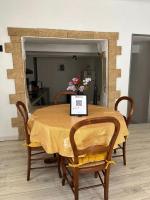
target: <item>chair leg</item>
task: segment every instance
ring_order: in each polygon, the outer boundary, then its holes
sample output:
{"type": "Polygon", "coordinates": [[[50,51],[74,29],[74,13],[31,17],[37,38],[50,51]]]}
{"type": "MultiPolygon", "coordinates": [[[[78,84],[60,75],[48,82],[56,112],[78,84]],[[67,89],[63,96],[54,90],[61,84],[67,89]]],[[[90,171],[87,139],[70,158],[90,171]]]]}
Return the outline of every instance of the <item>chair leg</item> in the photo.
{"type": "Polygon", "coordinates": [[[58,162],[57,160],[58,164],[58,173],[60,178],[62,178],[61,167],[61,157],[58,153],[58,162]]]}
{"type": "Polygon", "coordinates": [[[53,154],[54,158],[56,158],[57,154],[55,153],[53,154]]]}
{"type": "Polygon", "coordinates": [[[63,157],[61,155],[61,162],[60,162],[63,173],[62,180],[62,186],[66,185],[65,184],[66,176],[66,172],[65,161],[63,157]]]}
{"type": "Polygon", "coordinates": [[[79,188],[78,190],[79,184],[79,172],[78,168],[74,168],[73,171],[73,178],[74,192],[74,196],[75,200],[78,200],[78,198],[79,194],[78,196],[79,190],[78,192],[79,188]]]}
{"type": "Polygon", "coordinates": [[[94,177],[97,178],[98,176],[98,172],[94,172],[94,177]]]}
{"type": "Polygon", "coordinates": [[[118,153],[117,152],[116,148],[115,150],[114,148],[114,154],[118,153]]]}
{"type": "Polygon", "coordinates": [[[125,166],[126,164],[126,140],[123,144],[123,162],[125,166]]]}
{"type": "Polygon", "coordinates": [[[28,147],[28,154],[27,167],[27,181],[31,180],[30,179],[31,163],[31,149],[32,148],[28,147]]]}
{"type": "Polygon", "coordinates": [[[104,181],[104,200],[108,200],[109,186],[109,176],[110,170],[110,166],[105,170],[104,181]]]}

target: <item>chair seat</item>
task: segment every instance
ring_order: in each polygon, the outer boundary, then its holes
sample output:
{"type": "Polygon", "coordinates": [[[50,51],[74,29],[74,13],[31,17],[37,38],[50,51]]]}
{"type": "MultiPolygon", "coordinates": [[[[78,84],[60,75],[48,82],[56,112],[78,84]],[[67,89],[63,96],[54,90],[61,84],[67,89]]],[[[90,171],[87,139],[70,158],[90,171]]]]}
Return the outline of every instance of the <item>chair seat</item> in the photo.
{"type": "Polygon", "coordinates": [[[41,144],[37,142],[33,142],[31,143],[27,146],[32,147],[34,148],[35,147],[41,147],[41,144]]]}
{"type": "Polygon", "coordinates": [[[79,158],[79,162],[78,164],[74,164],[73,158],[68,158],[69,163],[68,164],[69,167],[80,167],[78,168],[85,167],[95,166],[97,165],[104,164],[106,157],[107,153],[105,151],[104,153],[98,154],[87,155],[83,157],[81,157],[79,158]]]}

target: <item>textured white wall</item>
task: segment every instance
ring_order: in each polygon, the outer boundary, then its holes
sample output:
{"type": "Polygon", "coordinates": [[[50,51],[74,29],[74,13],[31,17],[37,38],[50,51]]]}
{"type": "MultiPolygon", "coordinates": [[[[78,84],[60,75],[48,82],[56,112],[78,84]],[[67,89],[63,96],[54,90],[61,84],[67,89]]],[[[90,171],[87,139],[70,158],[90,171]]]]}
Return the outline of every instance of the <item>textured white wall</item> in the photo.
{"type": "MultiPolygon", "coordinates": [[[[48,28],[81,30],[98,31],[109,31],[119,32],[120,34],[118,45],[122,45],[122,56],[118,56],[117,64],[119,68],[122,68],[122,78],[117,81],[117,89],[121,89],[122,96],[128,94],[128,86],[129,68],[130,58],[131,36],[132,33],[143,34],[150,34],[150,28],[149,24],[150,14],[149,10],[150,6],[150,2],[147,0],[95,0],[88,0],[54,0],[56,1],[50,0],[12,0],[14,1],[6,0],[0,0],[0,11],[1,15],[0,20],[0,44],[4,44],[5,42],[9,42],[9,38],[7,34],[7,27],[19,27],[42,28],[48,28]]],[[[0,81],[1,101],[0,118],[1,116],[0,134],[0,138],[13,138],[17,137],[17,131],[15,128],[11,128],[10,118],[16,116],[16,110],[14,105],[10,105],[9,102],[8,94],[14,92],[14,84],[12,80],[7,80],[6,69],[12,67],[12,59],[10,54],[0,53],[0,81]]],[[[127,108],[122,107],[122,111],[127,108]]]]}

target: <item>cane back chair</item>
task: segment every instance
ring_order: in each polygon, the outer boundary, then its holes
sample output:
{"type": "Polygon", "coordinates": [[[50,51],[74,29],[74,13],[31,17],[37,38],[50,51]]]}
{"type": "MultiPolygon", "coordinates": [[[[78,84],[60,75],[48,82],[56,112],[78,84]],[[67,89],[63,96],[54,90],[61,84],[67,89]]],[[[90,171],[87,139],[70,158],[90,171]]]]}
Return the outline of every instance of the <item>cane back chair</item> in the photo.
{"type": "MultiPolygon", "coordinates": [[[[22,117],[24,125],[25,136],[26,140],[27,154],[27,181],[31,180],[30,179],[30,173],[32,169],[37,169],[51,167],[51,166],[32,167],[31,168],[32,162],[32,161],[43,160],[48,158],[46,157],[45,156],[46,153],[39,143],[31,143],[30,139],[29,130],[30,132],[27,122],[28,124],[28,112],[25,104],[21,101],[17,101],[16,104],[17,109],[20,114],[22,117]],[[39,155],[42,154],[42,156],[39,155]]],[[[60,178],[61,176],[61,174],[59,160],[58,162],[58,171],[60,178]]]]}
{"type": "MultiPolygon", "coordinates": [[[[111,159],[113,148],[120,129],[120,124],[118,120],[116,118],[112,117],[103,117],[101,118],[100,117],[96,118],[86,119],[79,122],[74,125],[73,126],[70,131],[70,141],[73,153],[74,158],[62,157],[61,158],[61,163],[63,171],[63,174],[62,185],[65,185],[65,181],[67,180],[74,194],[74,200],[78,200],[78,194],[79,190],[83,189],[87,189],[91,187],[95,187],[101,185],[104,187],[104,200],[108,200],[109,181],[110,165],[113,161],[111,159]],[[114,128],[113,132],[112,137],[110,140],[109,145],[98,145],[92,146],[92,145],[84,149],[78,149],[74,137],[75,139],[75,134],[77,130],[84,126],[98,124],[98,122],[100,126],[103,126],[102,122],[103,123],[110,123],[114,124],[114,128]],[[93,173],[98,175],[96,176],[99,176],[101,183],[97,185],[94,185],[86,187],[79,188],[79,172],[82,173],[93,173]],[[84,155],[86,157],[81,157],[84,155]],[[101,171],[101,176],[100,174],[101,171]]],[[[80,132],[77,133],[80,134],[80,132]]]]}
{"type": "MultiPolygon", "coordinates": [[[[119,98],[118,98],[116,102],[115,103],[115,108],[113,108],[117,111],[119,111],[119,109],[118,108],[120,103],[124,101],[127,101],[129,103],[128,108],[127,116],[125,116],[123,115],[124,118],[127,126],[128,128],[128,126],[131,121],[132,116],[134,111],[134,102],[132,98],[127,96],[123,96],[119,98]]],[[[119,145],[117,149],[114,150],[114,154],[116,154],[112,156],[114,157],[123,157],[123,162],[125,166],[126,164],[126,142],[127,138],[125,135],[125,140],[122,145],[119,145]],[[117,155],[117,151],[118,149],[122,150],[122,154],[117,155]]]]}

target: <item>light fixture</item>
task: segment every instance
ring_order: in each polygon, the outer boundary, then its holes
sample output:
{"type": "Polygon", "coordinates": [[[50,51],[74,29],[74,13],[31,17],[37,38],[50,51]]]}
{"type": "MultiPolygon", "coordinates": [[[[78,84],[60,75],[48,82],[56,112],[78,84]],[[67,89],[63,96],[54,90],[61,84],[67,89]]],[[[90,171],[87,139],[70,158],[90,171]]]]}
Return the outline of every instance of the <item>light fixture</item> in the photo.
{"type": "Polygon", "coordinates": [[[73,54],[72,59],[77,60],[77,56],[75,54],[74,56],[73,54]]]}

